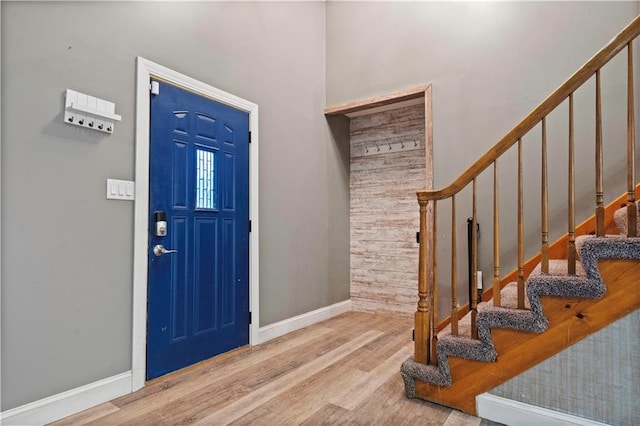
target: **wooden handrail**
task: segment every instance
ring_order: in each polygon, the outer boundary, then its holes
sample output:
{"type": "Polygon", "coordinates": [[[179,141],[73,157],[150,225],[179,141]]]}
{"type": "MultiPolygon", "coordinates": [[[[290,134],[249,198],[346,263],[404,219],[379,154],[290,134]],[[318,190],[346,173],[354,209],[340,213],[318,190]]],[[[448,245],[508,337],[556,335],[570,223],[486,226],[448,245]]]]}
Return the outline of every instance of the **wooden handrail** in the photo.
{"type": "Polygon", "coordinates": [[[426,200],[440,200],[445,199],[457,193],[468,185],[474,179],[535,126],[545,117],[565,100],[610,60],[640,34],[640,16],[638,16],[603,48],[597,53],[555,91],[550,95],[488,151],[447,187],[437,190],[431,190],[419,191],[426,200]]]}

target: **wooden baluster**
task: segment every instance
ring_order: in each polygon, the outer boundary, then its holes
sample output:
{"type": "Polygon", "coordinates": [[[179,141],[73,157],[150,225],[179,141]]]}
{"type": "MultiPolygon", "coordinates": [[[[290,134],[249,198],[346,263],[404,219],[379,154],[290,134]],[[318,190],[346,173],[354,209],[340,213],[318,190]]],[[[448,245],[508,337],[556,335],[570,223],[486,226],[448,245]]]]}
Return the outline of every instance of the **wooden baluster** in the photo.
{"type": "Polygon", "coordinates": [[[541,199],[541,269],[543,273],[548,274],[549,272],[549,254],[548,231],[548,174],[547,151],[546,124],[546,117],[542,119],[542,158],[541,162],[542,166],[541,199]]]}
{"type": "Polygon", "coordinates": [[[430,295],[429,299],[430,303],[430,320],[431,326],[429,343],[430,347],[429,365],[437,365],[437,329],[436,331],[438,316],[438,281],[437,258],[437,204],[435,200],[433,203],[433,218],[432,241],[432,273],[433,275],[430,295]]]}
{"type": "Polygon", "coordinates": [[[627,102],[628,106],[627,123],[627,189],[628,193],[627,206],[627,236],[632,237],[637,237],[637,208],[635,196],[635,125],[634,102],[633,60],[632,41],[627,44],[628,56],[628,85],[627,102]]]}
{"type": "Polygon", "coordinates": [[[451,302],[452,300],[451,309],[451,335],[458,336],[458,318],[457,285],[457,251],[456,212],[455,195],[451,197],[452,203],[452,217],[451,240],[451,302]]]}
{"type": "Polygon", "coordinates": [[[430,316],[428,298],[429,293],[428,270],[428,265],[427,258],[428,254],[426,241],[429,234],[427,227],[427,212],[428,200],[422,193],[418,193],[418,200],[420,208],[420,233],[419,256],[418,287],[418,305],[415,318],[414,360],[417,362],[425,364],[429,363],[430,355],[429,350],[430,316]]]}
{"type": "Polygon", "coordinates": [[[596,183],[596,207],[595,211],[596,221],[596,235],[600,237],[605,236],[604,204],[603,183],[603,152],[602,129],[601,96],[601,89],[600,70],[597,70],[595,75],[596,77],[596,117],[595,121],[596,125],[595,133],[596,143],[595,151],[596,183]]]}
{"type": "Polygon", "coordinates": [[[569,94],[569,145],[568,186],[568,249],[567,253],[568,265],[568,275],[576,275],[576,261],[575,232],[575,172],[574,119],[574,107],[573,94],[569,94]]]}
{"type": "Polygon", "coordinates": [[[492,289],[493,287],[493,306],[501,306],[501,292],[500,269],[500,244],[499,221],[499,204],[498,181],[498,171],[497,158],[494,162],[494,192],[493,207],[494,211],[493,224],[493,260],[494,268],[492,289]]]}
{"type": "Polygon", "coordinates": [[[472,269],[472,282],[469,283],[472,296],[471,305],[471,328],[472,338],[477,339],[478,337],[477,322],[477,306],[478,302],[477,281],[477,208],[477,183],[476,178],[473,179],[472,212],[472,269]]]}
{"type": "Polygon", "coordinates": [[[518,218],[517,247],[518,278],[517,283],[517,305],[518,309],[525,309],[524,299],[525,301],[524,292],[525,288],[524,271],[524,224],[523,191],[523,170],[522,147],[522,141],[521,137],[518,141],[518,218]]]}

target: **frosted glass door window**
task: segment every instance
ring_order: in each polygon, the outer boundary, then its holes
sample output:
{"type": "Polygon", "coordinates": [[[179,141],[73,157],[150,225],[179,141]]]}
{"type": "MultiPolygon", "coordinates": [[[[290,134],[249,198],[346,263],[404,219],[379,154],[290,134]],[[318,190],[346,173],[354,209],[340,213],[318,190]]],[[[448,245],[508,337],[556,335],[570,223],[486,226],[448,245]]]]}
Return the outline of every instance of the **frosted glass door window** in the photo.
{"type": "Polygon", "coordinates": [[[217,194],[216,187],[217,157],[215,152],[200,149],[196,149],[197,157],[196,196],[196,209],[217,209],[217,194]]]}

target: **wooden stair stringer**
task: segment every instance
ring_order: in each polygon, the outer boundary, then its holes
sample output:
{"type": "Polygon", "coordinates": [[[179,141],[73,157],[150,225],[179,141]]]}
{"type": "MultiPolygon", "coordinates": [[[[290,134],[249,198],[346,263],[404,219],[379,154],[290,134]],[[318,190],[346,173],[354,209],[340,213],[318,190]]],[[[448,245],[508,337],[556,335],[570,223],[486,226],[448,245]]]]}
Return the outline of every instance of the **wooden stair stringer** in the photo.
{"type": "Polygon", "coordinates": [[[611,259],[598,261],[600,273],[608,291],[602,299],[573,299],[545,296],[541,297],[544,314],[549,321],[549,327],[545,332],[537,334],[506,329],[492,329],[492,338],[499,357],[493,364],[450,357],[449,361],[453,384],[447,388],[416,380],[415,397],[458,409],[469,414],[476,414],[476,396],[488,391],[621,318],[640,307],[640,292],[638,288],[640,281],[640,260],[625,260],[611,259]]]}

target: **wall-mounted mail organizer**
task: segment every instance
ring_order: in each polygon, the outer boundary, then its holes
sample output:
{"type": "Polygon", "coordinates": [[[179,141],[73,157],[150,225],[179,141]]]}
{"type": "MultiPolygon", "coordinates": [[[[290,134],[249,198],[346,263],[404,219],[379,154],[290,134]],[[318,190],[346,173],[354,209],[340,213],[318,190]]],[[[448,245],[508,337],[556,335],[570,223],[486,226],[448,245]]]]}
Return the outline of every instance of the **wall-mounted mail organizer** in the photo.
{"type": "Polygon", "coordinates": [[[113,133],[114,126],[114,122],[121,121],[121,115],[115,114],[115,104],[111,102],[81,93],[68,89],[66,92],[64,118],[65,123],[79,126],[108,133],[113,133]]]}

